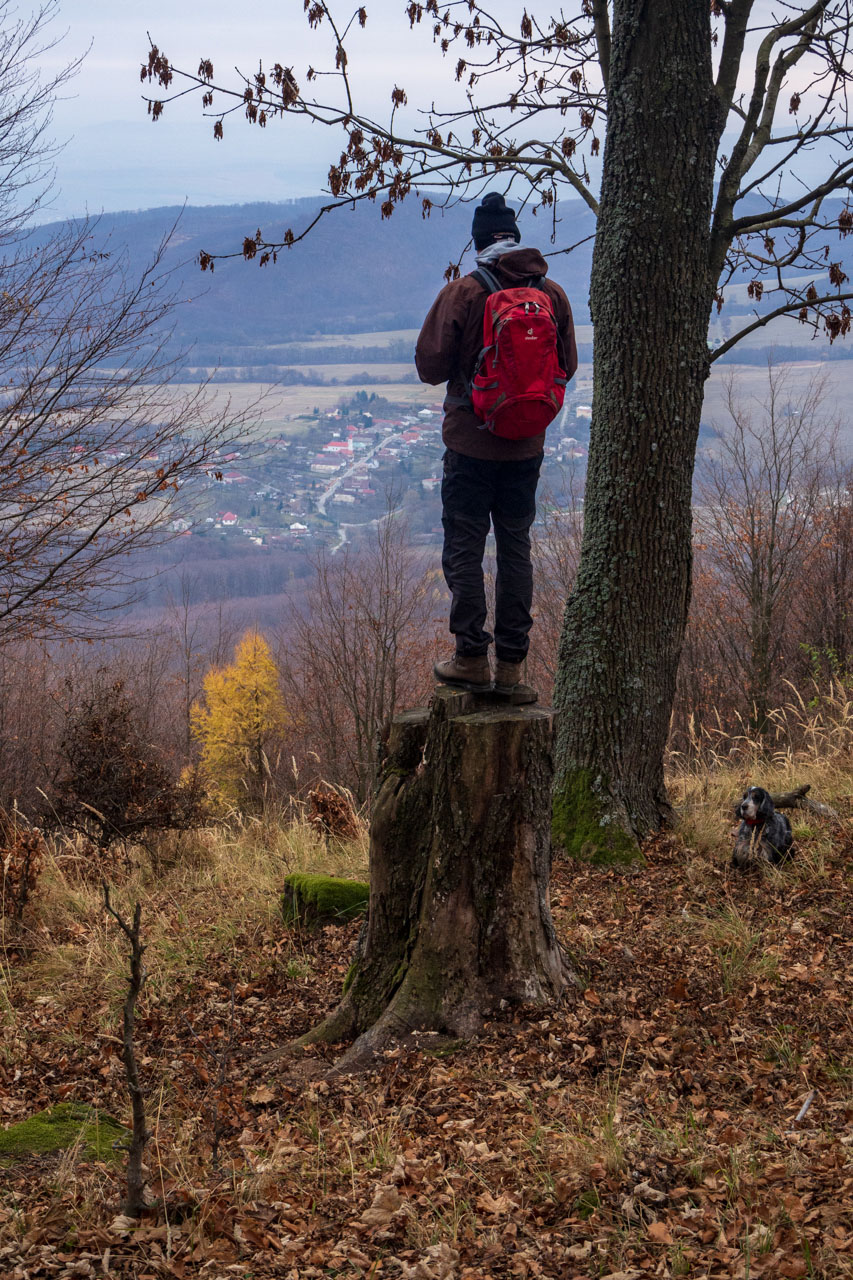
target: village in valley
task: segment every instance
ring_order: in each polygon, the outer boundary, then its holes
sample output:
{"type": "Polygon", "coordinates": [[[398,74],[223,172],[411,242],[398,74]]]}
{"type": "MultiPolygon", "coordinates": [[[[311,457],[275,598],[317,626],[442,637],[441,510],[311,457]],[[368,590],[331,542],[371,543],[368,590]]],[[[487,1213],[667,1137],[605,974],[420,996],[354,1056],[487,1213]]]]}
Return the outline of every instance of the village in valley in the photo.
{"type": "MultiPolygon", "coordinates": [[[[440,542],[441,437],[442,411],[440,399],[427,406],[385,400],[379,393],[361,390],[332,409],[293,417],[279,432],[258,442],[221,452],[211,470],[206,492],[192,503],[192,510],[174,520],[173,528],[184,536],[242,538],[259,547],[290,549],[300,544],[340,548],[348,539],[348,530],[371,525],[392,506],[405,508],[413,543],[423,545],[440,542]]],[[[546,471],[553,470],[552,487],[557,495],[563,489],[557,468],[585,468],[590,416],[591,385],[581,378],[546,437],[546,471]]]]}

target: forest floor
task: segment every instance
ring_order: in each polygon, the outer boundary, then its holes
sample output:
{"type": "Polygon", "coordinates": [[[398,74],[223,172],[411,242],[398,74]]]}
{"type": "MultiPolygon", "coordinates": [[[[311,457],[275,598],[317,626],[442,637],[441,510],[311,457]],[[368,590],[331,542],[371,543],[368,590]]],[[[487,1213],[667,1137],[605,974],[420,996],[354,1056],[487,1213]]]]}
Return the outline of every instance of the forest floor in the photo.
{"type": "MultiPolygon", "coordinates": [[[[825,1277],[853,1276],[853,915],[849,901],[853,780],[841,772],[818,795],[842,813],[841,826],[792,812],[799,856],[783,870],[750,876],[730,869],[731,805],[740,793],[735,774],[675,782],[684,820],[676,834],[649,843],[644,869],[609,871],[557,860],[553,877],[554,921],[583,981],[557,1008],[508,1011],[474,1043],[389,1051],[373,1071],[354,1077],[322,1078],[334,1050],[305,1050],[317,1076],[306,1084],[285,1060],[253,1066],[258,1057],[311,1027],[337,1002],[359,924],[302,932],[282,925],[275,896],[286,867],[363,874],[365,843],[328,853],[303,830],[251,825],[117,875],[114,896],[125,908],[140,897],[149,975],[136,1030],[153,1137],[146,1159],[154,1210],[140,1221],[121,1216],[122,1161],[86,1159],[83,1149],[4,1162],[0,1168],[0,1275],[5,1280],[99,1276],[130,1278],[400,1277],[404,1280],[474,1280],[481,1277],[825,1277]]],[[[121,936],[103,912],[99,889],[68,853],[50,862],[24,931],[0,952],[0,1117],[6,1126],[62,1101],[87,1102],[126,1122],[129,1111],[118,1037],[128,961],[121,936]]],[[[751,779],[781,788],[808,779],[801,771],[751,779]]]]}

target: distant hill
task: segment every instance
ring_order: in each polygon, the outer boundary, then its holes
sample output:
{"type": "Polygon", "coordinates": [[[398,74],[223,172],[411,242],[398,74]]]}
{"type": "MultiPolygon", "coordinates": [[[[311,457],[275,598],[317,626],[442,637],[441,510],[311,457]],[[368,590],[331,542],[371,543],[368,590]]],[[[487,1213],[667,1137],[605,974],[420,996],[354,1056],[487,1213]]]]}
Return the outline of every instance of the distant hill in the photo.
{"type": "MultiPolygon", "coordinates": [[[[240,259],[218,262],[213,273],[199,271],[198,256],[202,249],[215,253],[239,251],[245,237],[261,227],[267,234],[281,236],[288,226],[297,233],[312,220],[321,202],[311,200],[282,204],[251,204],[235,206],[170,208],[102,215],[95,234],[97,243],[109,239],[114,250],[126,247],[130,269],[138,269],[149,259],[166,231],[178,221],[166,258],[189,301],[177,310],[176,340],[182,345],[199,344],[193,363],[211,363],[204,356],[224,357],[231,347],[262,347],[323,334],[369,332],[417,328],[443,282],[443,271],[469,240],[472,210],[469,204],[423,218],[418,201],[405,202],[390,219],[382,221],[376,204],[337,211],[319,222],[306,240],[279,255],[277,264],[264,267],[240,259]]],[[[591,244],[575,254],[554,258],[551,272],[571,296],[580,320],[586,318],[591,244]]],[[[579,202],[564,213],[564,228],[570,243],[592,233],[593,223],[588,211],[579,202]]],[[[551,252],[549,223],[525,213],[521,221],[528,240],[551,252]]]]}
{"type": "MultiPolygon", "coordinates": [[[[214,272],[202,273],[197,265],[199,252],[226,253],[239,251],[245,237],[260,227],[267,235],[281,237],[288,226],[297,233],[312,221],[322,201],[315,199],[285,203],[155,209],[102,215],[93,235],[98,246],[109,240],[112,252],[125,252],[131,272],[142,269],[169,228],[175,227],[165,258],[183,302],[175,315],[175,349],[186,349],[190,366],[236,366],[341,362],[349,357],[340,349],[275,351],[280,343],[300,344],[321,335],[417,329],[443,281],[443,271],[469,240],[472,205],[460,205],[422,217],[419,200],[404,201],[389,220],[381,220],[378,206],[368,203],[336,211],[321,220],[308,237],[265,268],[241,258],[218,262],[214,272]]],[[[525,243],[538,244],[549,257],[550,274],[567,290],[578,323],[589,323],[588,298],[594,219],[582,201],[560,204],[557,243],[550,244],[550,217],[524,210],[519,217],[525,243]],[[589,238],[569,255],[558,249],[589,238]]],[[[811,343],[808,330],[789,324],[775,335],[765,330],[751,350],[738,346],[731,357],[741,362],[761,358],[764,341],[777,341],[781,359],[815,358],[817,344],[822,358],[853,356],[852,342],[811,343]]],[[[743,285],[729,289],[723,319],[747,315],[755,309],[743,285]]],[[[353,352],[354,360],[409,359],[411,341],[380,350],[353,352]]],[[[837,256],[853,279],[853,239],[839,242],[837,256]]],[[[50,233],[50,226],[39,228],[38,237],[50,233]]],[[[462,268],[474,269],[472,254],[462,268]]],[[[590,358],[587,343],[581,357],[590,358]]]]}

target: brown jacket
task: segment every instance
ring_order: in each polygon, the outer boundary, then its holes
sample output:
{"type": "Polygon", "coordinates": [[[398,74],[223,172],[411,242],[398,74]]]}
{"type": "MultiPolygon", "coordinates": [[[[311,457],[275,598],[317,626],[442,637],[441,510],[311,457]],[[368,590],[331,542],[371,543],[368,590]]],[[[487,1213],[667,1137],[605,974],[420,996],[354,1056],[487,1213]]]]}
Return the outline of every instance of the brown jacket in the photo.
{"type": "MultiPolygon", "coordinates": [[[[515,460],[537,456],[544,447],[545,434],[518,441],[503,439],[486,430],[470,408],[453,403],[455,398],[464,398],[482,345],[486,290],[470,274],[449,284],[441,291],[426,317],[416,345],[415,364],[421,381],[433,384],[448,382],[442,438],[446,446],[461,454],[489,460],[515,460]]],[[[487,267],[505,287],[523,286],[533,276],[545,276],[548,265],[537,249],[520,249],[509,251],[487,267]]],[[[569,380],[575,374],[578,361],[571,309],[562,287],[547,279],[543,284],[553,303],[565,372],[569,380]]]]}

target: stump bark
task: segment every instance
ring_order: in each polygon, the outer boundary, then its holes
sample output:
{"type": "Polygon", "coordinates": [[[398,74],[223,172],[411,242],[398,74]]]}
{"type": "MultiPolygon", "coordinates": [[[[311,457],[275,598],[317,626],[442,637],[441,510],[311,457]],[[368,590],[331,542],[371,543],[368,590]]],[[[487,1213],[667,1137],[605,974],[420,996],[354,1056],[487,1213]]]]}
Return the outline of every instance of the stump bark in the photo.
{"type": "Polygon", "coordinates": [[[508,1004],[543,1005],[558,998],[572,976],[556,938],[549,903],[553,712],[535,707],[510,707],[488,698],[439,687],[429,708],[406,712],[392,721],[382,779],[370,827],[370,908],[340,1005],[300,1044],[356,1039],[340,1065],[350,1067],[389,1043],[423,1029],[467,1038],[481,1029],[484,1020],[508,1004]]]}

